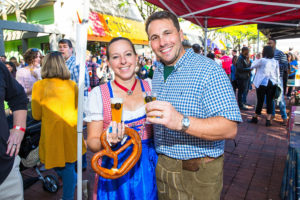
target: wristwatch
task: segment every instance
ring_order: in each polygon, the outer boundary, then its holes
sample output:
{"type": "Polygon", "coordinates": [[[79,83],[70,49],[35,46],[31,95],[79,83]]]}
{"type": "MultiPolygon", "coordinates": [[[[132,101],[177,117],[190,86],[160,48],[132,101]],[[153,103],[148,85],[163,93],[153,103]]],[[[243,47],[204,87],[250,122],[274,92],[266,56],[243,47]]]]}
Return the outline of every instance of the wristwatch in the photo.
{"type": "Polygon", "coordinates": [[[188,129],[190,125],[190,121],[188,117],[189,116],[184,116],[181,122],[182,123],[182,127],[181,131],[184,132],[188,129]]]}

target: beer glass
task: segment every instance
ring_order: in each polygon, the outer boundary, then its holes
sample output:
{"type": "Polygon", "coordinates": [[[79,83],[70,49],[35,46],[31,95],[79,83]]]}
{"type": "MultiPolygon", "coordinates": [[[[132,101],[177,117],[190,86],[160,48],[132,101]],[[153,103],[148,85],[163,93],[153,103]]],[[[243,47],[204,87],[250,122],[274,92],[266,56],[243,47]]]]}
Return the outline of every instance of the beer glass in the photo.
{"type": "Polygon", "coordinates": [[[117,123],[121,123],[122,117],[123,103],[123,99],[121,98],[111,98],[111,107],[112,117],[112,121],[116,121],[117,123]]]}
{"type": "MultiPolygon", "coordinates": [[[[149,103],[150,102],[155,101],[157,97],[157,94],[154,92],[145,92],[144,95],[144,100],[145,104],[149,103]]],[[[149,122],[145,122],[145,124],[152,124],[149,122]]],[[[156,117],[151,117],[154,118],[156,117]]]]}

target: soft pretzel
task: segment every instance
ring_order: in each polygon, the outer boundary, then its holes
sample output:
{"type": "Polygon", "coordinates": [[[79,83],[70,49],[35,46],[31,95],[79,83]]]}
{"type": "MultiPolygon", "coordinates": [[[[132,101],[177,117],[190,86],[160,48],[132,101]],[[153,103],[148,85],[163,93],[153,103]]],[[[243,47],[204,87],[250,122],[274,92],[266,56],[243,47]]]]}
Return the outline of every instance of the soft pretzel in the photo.
{"type": "Polygon", "coordinates": [[[130,138],[121,148],[115,151],[112,150],[106,139],[106,131],[103,132],[100,138],[101,144],[104,149],[94,155],[91,161],[91,165],[94,171],[101,176],[108,179],[116,179],[126,174],[136,163],[139,159],[141,154],[142,148],[141,140],[140,137],[137,132],[133,129],[126,127],[125,128],[125,134],[129,136],[130,138]],[[117,168],[118,164],[118,155],[123,151],[129,146],[131,145],[132,143],[133,147],[131,155],[127,158],[119,169],[117,168]],[[98,161],[102,156],[106,156],[112,158],[114,162],[113,167],[110,169],[105,168],[101,167],[98,163],[98,161]]]}

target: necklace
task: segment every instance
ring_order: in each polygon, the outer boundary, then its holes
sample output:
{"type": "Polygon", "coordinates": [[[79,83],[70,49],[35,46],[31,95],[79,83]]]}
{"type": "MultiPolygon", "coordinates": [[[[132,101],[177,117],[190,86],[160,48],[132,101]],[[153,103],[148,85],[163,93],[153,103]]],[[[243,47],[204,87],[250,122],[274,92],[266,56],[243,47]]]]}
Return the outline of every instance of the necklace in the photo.
{"type": "Polygon", "coordinates": [[[124,91],[127,92],[128,95],[132,95],[133,92],[135,88],[137,83],[137,79],[136,79],[131,89],[130,90],[120,84],[115,80],[114,81],[116,85],[117,86],[124,91]]]}

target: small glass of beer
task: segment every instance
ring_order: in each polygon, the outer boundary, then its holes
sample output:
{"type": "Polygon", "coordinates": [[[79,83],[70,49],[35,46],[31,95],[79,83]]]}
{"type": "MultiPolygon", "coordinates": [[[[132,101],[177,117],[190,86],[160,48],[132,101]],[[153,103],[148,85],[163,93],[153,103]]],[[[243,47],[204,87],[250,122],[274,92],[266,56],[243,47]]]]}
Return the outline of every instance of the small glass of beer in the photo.
{"type": "Polygon", "coordinates": [[[123,103],[123,99],[121,98],[111,98],[111,105],[112,117],[112,121],[116,121],[117,123],[121,123],[122,117],[123,103]]]}
{"type": "MultiPolygon", "coordinates": [[[[144,100],[145,104],[149,103],[150,102],[155,101],[157,97],[157,94],[154,92],[145,92],[144,95],[144,100]]],[[[152,124],[149,122],[145,122],[145,124],[152,124]]],[[[153,118],[155,118],[154,116],[153,118]]]]}

